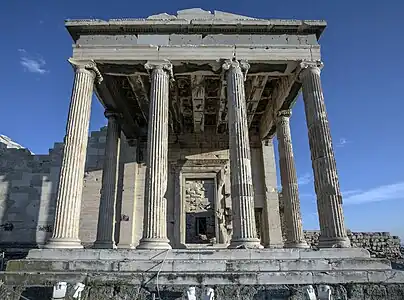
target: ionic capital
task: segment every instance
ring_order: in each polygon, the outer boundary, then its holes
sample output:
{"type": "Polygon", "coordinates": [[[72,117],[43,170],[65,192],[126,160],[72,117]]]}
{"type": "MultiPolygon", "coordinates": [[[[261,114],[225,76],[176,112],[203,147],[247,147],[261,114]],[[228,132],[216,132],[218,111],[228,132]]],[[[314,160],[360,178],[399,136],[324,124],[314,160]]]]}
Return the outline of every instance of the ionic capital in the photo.
{"type": "Polygon", "coordinates": [[[145,65],[144,66],[148,73],[149,73],[149,77],[151,78],[151,74],[153,70],[160,70],[168,73],[171,81],[174,81],[173,68],[173,67],[170,61],[168,60],[158,60],[154,61],[147,61],[145,65]]]}
{"type": "Polygon", "coordinates": [[[73,67],[76,71],[86,70],[92,72],[96,78],[98,84],[102,82],[103,81],[103,77],[96,64],[93,60],[78,60],[73,58],[69,58],[68,61],[73,67]]]}
{"type": "Polygon", "coordinates": [[[300,81],[301,80],[309,74],[310,72],[315,74],[320,75],[322,67],[323,68],[324,65],[323,62],[319,61],[302,61],[300,64],[301,71],[299,77],[300,81]]]}
{"type": "Polygon", "coordinates": [[[276,115],[277,119],[288,118],[289,120],[290,116],[291,118],[292,112],[289,108],[289,110],[281,110],[276,113],[276,115]]]}
{"type": "Polygon", "coordinates": [[[233,68],[242,73],[244,77],[244,80],[246,80],[247,74],[250,67],[250,64],[245,60],[240,60],[240,61],[233,59],[226,60],[225,61],[222,66],[224,72],[225,72],[233,68]]]}
{"type": "Polygon", "coordinates": [[[121,117],[121,114],[112,110],[107,110],[109,109],[105,110],[104,115],[107,119],[111,119],[111,118],[116,120],[117,119],[121,117]]]}

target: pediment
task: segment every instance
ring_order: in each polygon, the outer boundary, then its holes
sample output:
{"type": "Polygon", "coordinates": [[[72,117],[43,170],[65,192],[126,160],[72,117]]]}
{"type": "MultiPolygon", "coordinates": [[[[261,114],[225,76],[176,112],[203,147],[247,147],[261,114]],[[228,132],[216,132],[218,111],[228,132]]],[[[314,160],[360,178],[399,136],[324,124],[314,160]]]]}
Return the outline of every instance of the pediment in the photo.
{"type": "Polygon", "coordinates": [[[193,20],[214,20],[212,19],[221,20],[258,20],[258,19],[241,15],[235,14],[229,12],[217,11],[216,10],[212,13],[211,11],[200,9],[202,8],[191,8],[189,9],[179,10],[176,15],[171,15],[167,13],[162,13],[150,16],[146,19],[174,20],[172,19],[193,20]]]}

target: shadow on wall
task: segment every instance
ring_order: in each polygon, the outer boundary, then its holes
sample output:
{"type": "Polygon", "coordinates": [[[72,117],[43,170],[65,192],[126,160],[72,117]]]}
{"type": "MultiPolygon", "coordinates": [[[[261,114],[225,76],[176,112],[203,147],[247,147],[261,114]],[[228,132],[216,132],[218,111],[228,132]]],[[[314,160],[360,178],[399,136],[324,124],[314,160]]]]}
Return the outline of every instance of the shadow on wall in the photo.
{"type": "Polygon", "coordinates": [[[56,185],[59,173],[60,160],[62,148],[62,144],[56,144],[54,149],[52,149],[48,155],[33,155],[28,149],[8,148],[5,143],[0,143],[0,247],[5,248],[30,249],[44,243],[51,236],[54,210],[54,201],[56,190],[56,185]]]}

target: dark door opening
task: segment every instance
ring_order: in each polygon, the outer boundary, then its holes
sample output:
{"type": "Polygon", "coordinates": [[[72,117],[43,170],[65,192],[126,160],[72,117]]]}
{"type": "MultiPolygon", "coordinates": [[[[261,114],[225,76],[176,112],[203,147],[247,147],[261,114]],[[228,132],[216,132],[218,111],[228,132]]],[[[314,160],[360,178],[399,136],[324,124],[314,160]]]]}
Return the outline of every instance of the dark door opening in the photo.
{"type": "Polygon", "coordinates": [[[206,217],[197,217],[195,218],[196,224],[196,236],[202,235],[206,235],[207,233],[207,222],[206,217]]]}

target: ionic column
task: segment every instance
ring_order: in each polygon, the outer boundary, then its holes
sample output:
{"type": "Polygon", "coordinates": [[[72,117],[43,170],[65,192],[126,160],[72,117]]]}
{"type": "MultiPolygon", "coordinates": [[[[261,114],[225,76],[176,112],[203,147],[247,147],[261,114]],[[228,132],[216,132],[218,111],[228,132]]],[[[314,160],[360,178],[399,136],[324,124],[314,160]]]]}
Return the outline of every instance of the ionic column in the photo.
{"type": "Polygon", "coordinates": [[[302,70],[300,76],[303,86],[303,95],[308,132],[315,186],[321,234],[319,242],[319,247],[350,247],[350,242],[346,232],[342,207],[342,199],[337,172],[336,163],[334,155],[331,136],[324,100],[321,84],[320,73],[321,64],[314,62],[305,62],[301,64],[302,70]]]}
{"type": "Polygon", "coordinates": [[[94,248],[112,249],[116,248],[114,235],[115,231],[116,202],[117,190],[118,165],[120,154],[120,127],[118,123],[119,114],[111,111],[106,111],[105,115],[108,120],[105,153],[103,170],[101,195],[98,220],[96,240],[94,244],[94,248]]]}
{"type": "Polygon", "coordinates": [[[75,76],[70,105],[64,142],[64,149],[58,185],[54,225],[52,237],[45,246],[47,248],[82,248],[81,242],[79,238],[79,225],[82,195],[84,172],[87,147],[91,105],[94,81],[97,76],[98,83],[102,81],[101,75],[96,67],[95,63],[91,61],[82,62],[68,59],[75,69],[75,76]]]}
{"type": "Polygon", "coordinates": [[[230,163],[231,183],[231,192],[233,216],[233,233],[229,248],[236,248],[240,247],[249,248],[262,248],[260,241],[257,237],[254,210],[254,198],[252,180],[249,138],[246,109],[246,105],[244,85],[245,73],[250,66],[246,63],[228,60],[223,64],[223,68],[226,72],[228,106],[229,116],[228,120],[229,128],[230,163]]]}
{"type": "Polygon", "coordinates": [[[308,248],[307,242],[305,240],[303,232],[298,189],[298,184],[295,164],[292,145],[290,127],[290,122],[291,110],[284,110],[278,112],[276,116],[276,126],[278,143],[279,159],[280,173],[282,188],[282,193],[284,201],[284,215],[286,223],[286,235],[287,241],[283,244],[287,248],[308,248]]]}
{"type": "Polygon", "coordinates": [[[150,104],[148,123],[148,137],[146,165],[147,165],[145,181],[146,182],[144,208],[144,213],[143,236],[137,248],[140,249],[171,249],[167,235],[166,213],[167,203],[165,196],[167,188],[168,166],[168,115],[169,93],[169,82],[172,75],[172,65],[166,61],[160,62],[148,62],[145,66],[146,70],[151,70],[151,81],[150,104]]]}

